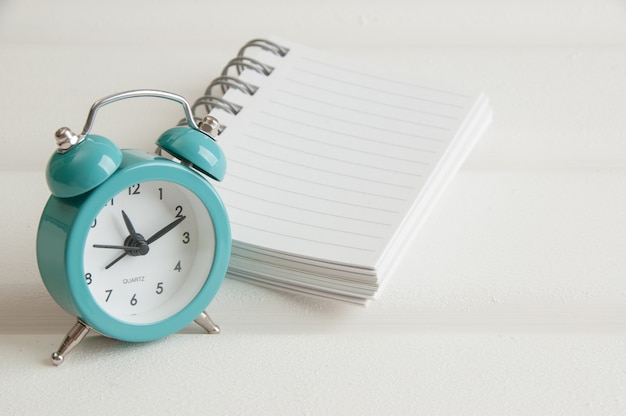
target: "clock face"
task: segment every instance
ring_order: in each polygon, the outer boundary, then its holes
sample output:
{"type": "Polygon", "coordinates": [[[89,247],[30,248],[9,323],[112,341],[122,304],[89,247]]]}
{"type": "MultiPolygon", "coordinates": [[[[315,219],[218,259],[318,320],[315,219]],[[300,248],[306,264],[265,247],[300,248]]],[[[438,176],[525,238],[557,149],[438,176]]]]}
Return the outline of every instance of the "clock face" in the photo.
{"type": "Polygon", "coordinates": [[[203,286],[211,270],[215,253],[215,230],[208,210],[196,195],[183,186],[168,181],[147,181],[129,186],[107,201],[91,225],[84,249],[84,280],[97,305],[111,316],[121,321],[134,324],[149,324],[168,318],[181,310],[193,300],[203,286]]]}

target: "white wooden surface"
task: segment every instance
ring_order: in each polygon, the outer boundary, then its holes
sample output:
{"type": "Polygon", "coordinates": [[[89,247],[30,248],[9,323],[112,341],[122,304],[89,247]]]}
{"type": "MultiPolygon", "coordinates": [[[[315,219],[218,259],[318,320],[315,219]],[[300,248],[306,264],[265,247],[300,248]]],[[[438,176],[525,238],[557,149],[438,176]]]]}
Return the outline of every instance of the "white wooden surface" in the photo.
{"type": "MultiPolygon", "coordinates": [[[[620,415],[626,412],[626,36],[626,4],[621,1],[433,1],[429,2],[324,0],[315,2],[255,1],[210,2],[36,1],[5,1],[0,4],[0,140],[5,158],[0,169],[0,248],[3,260],[0,281],[0,401],[3,414],[315,414],[620,415]],[[228,279],[208,311],[224,330],[220,336],[205,336],[195,326],[160,341],[136,346],[90,336],[56,369],[46,361],[73,322],[46,293],[37,271],[34,250],[37,221],[48,194],[42,172],[54,144],[52,133],[61,125],[82,126],[89,106],[97,98],[118,91],[145,87],[166,89],[194,99],[246,39],[274,34],[350,57],[361,64],[484,89],[491,96],[495,121],[437,206],[380,301],[365,309],[271,291],[228,279]]],[[[145,101],[103,109],[95,128],[122,146],[151,149],[153,140],[170,122],[172,107],[145,101]]]]}

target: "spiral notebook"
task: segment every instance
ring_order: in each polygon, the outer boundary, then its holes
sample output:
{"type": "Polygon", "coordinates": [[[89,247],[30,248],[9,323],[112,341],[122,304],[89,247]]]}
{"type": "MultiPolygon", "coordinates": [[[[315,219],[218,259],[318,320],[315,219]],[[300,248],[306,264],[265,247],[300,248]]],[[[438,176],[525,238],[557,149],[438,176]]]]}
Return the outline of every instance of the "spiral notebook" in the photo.
{"type": "Polygon", "coordinates": [[[230,277],[285,290],[363,304],[377,297],[399,263],[409,242],[441,193],[490,122],[491,112],[486,95],[441,85],[375,73],[363,64],[346,63],[326,53],[279,39],[256,40],[246,44],[194,104],[195,115],[201,117],[209,112],[222,124],[217,139],[229,160],[226,179],[217,185],[229,212],[233,235],[233,251],[229,271],[230,277]]]}

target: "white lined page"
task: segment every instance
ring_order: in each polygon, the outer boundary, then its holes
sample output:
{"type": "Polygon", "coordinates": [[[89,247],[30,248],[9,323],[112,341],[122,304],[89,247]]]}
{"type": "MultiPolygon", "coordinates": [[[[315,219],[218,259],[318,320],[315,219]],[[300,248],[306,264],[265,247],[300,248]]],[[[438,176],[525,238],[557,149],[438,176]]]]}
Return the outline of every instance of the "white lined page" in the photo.
{"type": "Polygon", "coordinates": [[[234,240],[275,251],[328,262],[373,268],[449,146],[476,98],[463,92],[412,83],[368,73],[359,68],[341,65],[323,53],[300,46],[291,46],[289,53],[282,58],[260,51],[254,58],[276,67],[268,78],[246,69],[239,78],[260,87],[252,98],[230,89],[223,97],[244,107],[237,116],[229,116],[216,110],[215,114],[227,127],[218,139],[228,158],[228,168],[225,180],[217,186],[230,214],[234,240]]]}

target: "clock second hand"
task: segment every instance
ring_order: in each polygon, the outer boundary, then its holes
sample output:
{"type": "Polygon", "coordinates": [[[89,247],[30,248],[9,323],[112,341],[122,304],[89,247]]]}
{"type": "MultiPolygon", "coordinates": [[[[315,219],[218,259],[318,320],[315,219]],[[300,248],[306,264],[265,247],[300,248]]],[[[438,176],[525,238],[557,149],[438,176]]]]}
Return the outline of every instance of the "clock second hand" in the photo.
{"type": "Polygon", "coordinates": [[[129,246],[123,245],[113,245],[97,244],[93,244],[93,247],[96,248],[114,249],[131,250],[138,250],[138,247],[129,246]]]}
{"type": "Polygon", "coordinates": [[[127,246],[121,245],[109,245],[97,244],[93,244],[94,249],[95,248],[116,249],[122,249],[127,251],[122,255],[117,258],[111,263],[104,268],[107,269],[110,267],[126,255],[129,251],[138,250],[138,247],[127,246]]]}
{"type": "Polygon", "coordinates": [[[106,266],[105,265],[105,269],[109,269],[111,267],[128,254],[128,252],[124,252],[123,254],[118,257],[106,266]]]}

